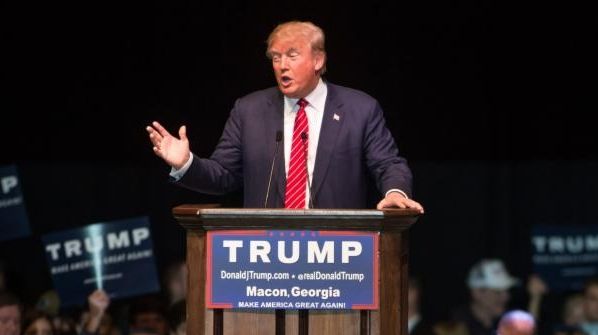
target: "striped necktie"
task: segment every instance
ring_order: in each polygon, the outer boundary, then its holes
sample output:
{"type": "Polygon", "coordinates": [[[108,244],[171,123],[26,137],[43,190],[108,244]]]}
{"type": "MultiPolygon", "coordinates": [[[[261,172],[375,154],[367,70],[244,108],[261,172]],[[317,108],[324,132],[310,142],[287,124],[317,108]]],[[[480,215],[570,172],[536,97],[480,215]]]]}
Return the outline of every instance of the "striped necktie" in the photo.
{"type": "Polygon", "coordinates": [[[308,132],[308,125],[305,108],[309,104],[305,99],[301,99],[296,103],[300,106],[295,119],[292,141],[290,160],[287,178],[285,197],[285,208],[297,209],[301,209],[305,208],[306,188],[308,175],[307,166],[308,132]]]}

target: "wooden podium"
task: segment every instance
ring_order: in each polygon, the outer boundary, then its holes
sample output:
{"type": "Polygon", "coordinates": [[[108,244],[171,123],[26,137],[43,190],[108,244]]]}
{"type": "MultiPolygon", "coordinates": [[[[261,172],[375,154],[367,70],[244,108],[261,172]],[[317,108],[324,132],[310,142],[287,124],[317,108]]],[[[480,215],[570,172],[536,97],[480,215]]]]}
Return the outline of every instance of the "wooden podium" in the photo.
{"type": "Polygon", "coordinates": [[[281,334],[290,335],[321,334],[332,335],[407,334],[408,236],[408,228],[417,220],[419,213],[411,209],[375,210],[330,210],[322,209],[300,210],[274,209],[226,209],[207,205],[181,205],[172,210],[177,221],[187,230],[187,265],[189,271],[187,305],[187,334],[193,335],[212,334],[277,335],[281,334]],[[334,230],[379,232],[379,310],[374,311],[360,310],[341,310],[337,311],[321,310],[237,310],[207,309],[205,300],[206,230],[249,230],[257,229],[264,230],[334,230]]]}

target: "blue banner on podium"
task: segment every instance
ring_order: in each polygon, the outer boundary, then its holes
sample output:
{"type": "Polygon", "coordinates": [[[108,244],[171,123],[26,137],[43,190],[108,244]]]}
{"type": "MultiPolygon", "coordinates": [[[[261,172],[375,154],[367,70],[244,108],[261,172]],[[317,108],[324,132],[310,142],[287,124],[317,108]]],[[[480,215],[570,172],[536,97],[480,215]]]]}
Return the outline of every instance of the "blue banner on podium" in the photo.
{"type": "Polygon", "coordinates": [[[96,289],[103,289],[113,299],[132,296],[159,291],[159,283],[155,265],[153,248],[148,217],[137,218],[94,224],[76,229],[45,235],[43,240],[50,271],[56,289],[60,297],[62,306],[82,305],[86,303],[88,295],[96,289]]]}
{"type": "Polygon", "coordinates": [[[208,308],[287,309],[378,309],[378,276],[379,272],[378,251],[379,233],[373,232],[323,231],[257,230],[238,230],[236,231],[210,231],[207,235],[206,290],[206,304],[208,308]]]}
{"type": "Polygon", "coordinates": [[[26,211],[21,190],[16,165],[0,166],[0,241],[9,240],[30,235],[30,230],[26,211]]]}

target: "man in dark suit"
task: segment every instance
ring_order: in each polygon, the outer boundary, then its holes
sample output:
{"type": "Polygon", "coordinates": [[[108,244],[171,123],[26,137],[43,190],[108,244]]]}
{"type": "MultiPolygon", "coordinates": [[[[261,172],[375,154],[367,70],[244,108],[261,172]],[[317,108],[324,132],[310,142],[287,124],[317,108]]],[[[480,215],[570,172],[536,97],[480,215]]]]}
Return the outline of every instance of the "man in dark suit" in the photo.
{"type": "Polygon", "coordinates": [[[379,209],[388,207],[411,208],[423,213],[423,207],[411,198],[411,172],[404,158],[400,157],[394,139],[385,125],[382,110],[376,100],[362,92],[324,82],[321,77],[325,71],[326,55],[324,47],[324,34],[320,28],[309,22],[294,21],[281,24],[268,37],[267,55],[271,59],[278,86],[250,94],[237,100],[216,149],[209,159],[198,158],[190,152],[185,125],[179,129],[179,139],[173,136],[156,121],[147,128],[154,152],[172,167],[171,177],[181,185],[207,194],[222,194],[243,187],[245,207],[330,208],[365,208],[367,201],[367,182],[371,176],[383,198],[377,205],[379,209]]]}

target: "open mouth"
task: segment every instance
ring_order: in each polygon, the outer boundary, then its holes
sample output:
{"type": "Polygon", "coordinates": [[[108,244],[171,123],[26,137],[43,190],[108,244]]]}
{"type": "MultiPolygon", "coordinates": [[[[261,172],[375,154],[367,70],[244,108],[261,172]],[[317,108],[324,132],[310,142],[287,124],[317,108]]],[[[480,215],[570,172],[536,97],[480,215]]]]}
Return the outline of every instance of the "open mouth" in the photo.
{"type": "Polygon", "coordinates": [[[292,78],[288,76],[283,75],[282,77],[281,75],[281,82],[283,86],[288,87],[292,82],[292,78]]]}

